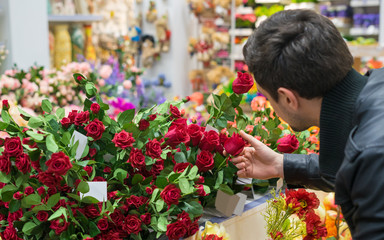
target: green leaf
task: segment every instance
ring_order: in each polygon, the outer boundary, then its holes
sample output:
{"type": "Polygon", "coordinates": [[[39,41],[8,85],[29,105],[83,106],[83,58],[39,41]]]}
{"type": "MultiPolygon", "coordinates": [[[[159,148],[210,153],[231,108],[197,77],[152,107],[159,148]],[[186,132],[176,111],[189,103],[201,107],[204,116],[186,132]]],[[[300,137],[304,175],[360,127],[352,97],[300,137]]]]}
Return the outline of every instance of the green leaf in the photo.
{"type": "Polygon", "coordinates": [[[79,196],[76,194],[71,193],[67,193],[67,197],[68,196],[74,199],[79,202],[81,201],[80,196],[79,196]]]}
{"type": "Polygon", "coordinates": [[[89,223],[89,229],[91,237],[94,237],[101,233],[95,222],[91,221],[89,223]]]}
{"type": "Polygon", "coordinates": [[[48,150],[54,153],[58,151],[58,145],[57,145],[53,135],[51,134],[49,134],[46,139],[46,146],[48,150]]]}
{"type": "Polygon", "coordinates": [[[85,196],[87,197],[84,197],[80,200],[83,202],[89,204],[95,204],[100,202],[99,200],[95,198],[90,196],[85,196]]]}
{"type": "Polygon", "coordinates": [[[40,205],[35,206],[32,210],[35,214],[36,213],[40,211],[47,211],[51,209],[46,206],[47,205],[42,204],[40,205]]]}
{"type": "Polygon", "coordinates": [[[232,93],[230,96],[230,98],[232,102],[232,107],[235,108],[238,106],[239,106],[240,103],[243,97],[243,94],[239,95],[235,93],[232,93]]]}
{"type": "Polygon", "coordinates": [[[44,137],[42,134],[36,133],[32,131],[28,131],[25,133],[33,139],[37,141],[41,141],[45,138],[44,137]]]}
{"type": "Polygon", "coordinates": [[[142,182],[143,180],[143,176],[140,174],[135,174],[132,180],[132,185],[135,185],[142,182]]]}
{"type": "Polygon", "coordinates": [[[48,219],[48,221],[50,221],[57,218],[61,217],[62,215],[66,215],[66,208],[62,207],[60,207],[57,211],[52,214],[48,219]]]}
{"type": "Polygon", "coordinates": [[[234,195],[234,193],[232,189],[227,185],[225,184],[221,184],[219,188],[219,190],[223,191],[223,192],[228,194],[230,195],[234,195]]]}
{"type": "Polygon", "coordinates": [[[50,113],[52,110],[52,106],[51,102],[47,99],[44,99],[42,102],[42,110],[45,112],[50,113]]]}
{"type": "Polygon", "coordinates": [[[212,94],[212,95],[214,99],[214,104],[219,110],[221,107],[221,102],[219,96],[215,94],[212,94]]]}
{"type": "Polygon", "coordinates": [[[37,194],[32,194],[27,196],[22,199],[22,203],[24,206],[28,206],[37,205],[41,204],[41,196],[37,194]]]}
{"type": "Polygon", "coordinates": [[[32,231],[37,225],[38,224],[33,223],[35,222],[30,221],[26,223],[25,223],[22,229],[23,233],[27,235],[30,235],[32,231]]]}
{"type": "Polygon", "coordinates": [[[198,168],[196,165],[192,167],[188,175],[188,176],[190,180],[194,180],[196,177],[198,172],[198,168]]]}
{"type": "Polygon", "coordinates": [[[85,86],[86,94],[87,97],[90,98],[95,96],[97,92],[97,90],[93,83],[89,82],[87,82],[85,86]]]}
{"type": "Polygon", "coordinates": [[[11,118],[8,112],[3,109],[2,109],[1,113],[1,117],[4,122],[9,124],[11,120],[11,118]]]}
{"type": "Polygon", "coordinates": [[[191,190],[190,186],[191,186],[189,182],[186,178],[180,178],[179,181],[179,185],[180,189],[183,194],[189,194],[191,193],[190,189],[191,190]]]}
{"type": "Polygon", "coordinates": [[[64,132],[62,137],[61,141],[64,145],[68,146],[70,142],[71,136],[72,135],[68,132],[64,132]]]}
{"type": "Polygon", "coordinates": [[[47,202],[47,204],[46,204],[48,208],[52,208],[54,206],[59,202],[60,198],[60,193],[57,193],[51,196],[50,197],[47,202]]]}
{"type": "Polygon", "coordinates": [[[23,183],[29,179],[29,176],[27,175],[21,174],[23,175],[21,175],[16,179],[15,184],[17,187],[20,187],[23,183]]]}
{"type": "Polygon", "coordinates": [[[165,216],[161,216],[160,218],[159,216],[158,222],[158,226],[157,226],[160,231],[166,232],[168,223],[169,223],[166,217],[165,216]]]}
{"type": "Polygon", "coordinates": [[[160,190],[157,188],[155,189],[154,190],[152,194],[151,199],[150,201],[153,202],[155,201],[159,194],[160,190]]]}
{"type": "Polygon", "coordinates": [[[56,115],[58,118],[60,120],[65,117],[65,109],[63,108],[58,108],[56,111],[56,115]]]}
{"type": "Polygon", "coordinates": [[[37,117],[31,117],[28,122],[28,126],[30,126],[32,128],[37,128],[41,126],[43,122],[43,120],[41,118],[37,117]]]}
{"type": "Polygon", "coordinates": [[[223,171],[219,171],[221,172],[218,172],[218,174],[214,188],[217,189],[218,189],[223,182],[224,175],[223,171]]]}
{"type": "Polygon", "coordinates": [[[187,212],[187,213],[192,214],[195,216],[198,216],[202,214],[203,212],[203,207],[198,202],[192,201],[190,202],[185,202],[182,204],[180,204],[182,209],[187,212]]]}
{"type": "Polygon", "coordinates": [[[270,120],[266,122],[265,125],[266,128],[271,131],[272,130],[276,127],[274,120],[270,120]]]}
{"type": "Polygon", "coordinates": [[[81,181],[78,186],[77,189],[78,191],[84,194],[88,192],[89,192],[90,188],[89,189],[89,184],[85,181],[81,181]]]}
{"type": "Polygon", "coordinates": [[[8,183],[11,179],[11,176],[13,175],[9,174],[8,175],[3,172],[0,172],[0,182],[4,183],[8,183]]]}
{"type": "Polygon", "coordinates": [[[157,178],[155,182],[155,185],[160,188],[164,188],[168,185],[168,181],[165,177],[161,176],[157,177],[157,178]]]}
{"type": "Polygon", "coordinates": [[[187,160],[185,154],[182,152],[176,152],[174,156],[175,161],[178,163],[183,163],[187,162],[187,160]]]}
{"type": "Polygon", "coordinates": [[[121,126],[122,126],[127,123],[129,123],[133,120],[135,113],[135,109],[130,109],[125,111],[121,113],[120,112],[118,116],[117,117],[117,121],[120,125],[121,126]]]}
{"type": "Polygon", "coordinates": [[[21,201],[13,199],[12,199],[9,204],[9,209],[10,213],[13,213],[19,210],[21,206],[21,201]]]}
{"type": "Polygon", "coordinates": [[[158,199],[156,202],[156,209],[159,213],[163,208],[164,206],[164,202],[165,203],[163,199],[158,199]]]}
{"type": "Polygon", "coordinates": [[[0,121],[0,130],[3,130],[7,128],[9,124],[4,122],[0,121]]]}
{"type": "Polygon", "coordinates": [[[220,127],[222,128],[226,128],[227,126],[227,119],[223,116],[220,117],[220,118],[216,120],[216,124],[220,127]]]}
{"type": "Polygon", "coordinates": [[[18,106],[18,109],[19,113],[23,115],[28,118],[32,117],[33,116],[23,110],[22,108],[18,106]]]}
{"type": "Polygon", "coordinates": [[[115,170],[114,173],[114,178],[115,178],[121,182],[122,183],[123,183],[125,178],[127,177],[127,173],[129,173],[127,171],[120,168],[119,168],[115,170]]]}

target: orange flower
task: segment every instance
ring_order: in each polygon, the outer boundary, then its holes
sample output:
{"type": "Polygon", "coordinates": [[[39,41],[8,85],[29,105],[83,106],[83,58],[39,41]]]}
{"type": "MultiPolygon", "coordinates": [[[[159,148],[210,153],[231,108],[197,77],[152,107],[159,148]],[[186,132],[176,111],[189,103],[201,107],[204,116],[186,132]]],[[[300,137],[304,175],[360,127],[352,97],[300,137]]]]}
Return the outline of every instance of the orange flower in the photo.
{"type": "Polygon", "coordinates": [[[254,97],[251,103],[251,107],[253,111],[261,111],[265,110],[267,103],[267,101],[265,97],[261,96],[257,96],[255,97],[254,97]]]}

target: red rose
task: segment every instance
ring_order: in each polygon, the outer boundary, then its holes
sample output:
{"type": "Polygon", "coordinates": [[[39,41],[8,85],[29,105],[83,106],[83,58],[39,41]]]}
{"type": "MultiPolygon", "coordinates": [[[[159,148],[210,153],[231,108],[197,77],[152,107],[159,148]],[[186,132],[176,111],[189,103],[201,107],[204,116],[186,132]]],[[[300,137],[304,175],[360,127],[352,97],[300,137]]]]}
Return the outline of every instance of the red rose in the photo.
{"type": "Polygon", "coordinates": [[[87,172],[88,176],[91,176],[93,169],[93,167],[91,166],[85,166],[83,169],[87,172]]]}
{"type": "Polygon", "coordinates": [[[95,207],[95,205],[89,205],[84,208],[84,210],[85,216],[89,218],[95,218],[99,216],[100,216],[100,212],[98,208],[95,207]]]}
{"type": "Polygon", "coordinates": [[[119,133],[116,133],[112,141],[114,144],[115,142],[115,146],[124,149],[130,147],[132,147],[132,145],[135,141],[136,140],[132,137],[132,133],[129,133],[123,130],[119,133]]]}
{"type": "Polygon", "coordinates": [[[152,171],[153,175],[157,176],[157,175],[161,174],[160,173],[164,168],[164,160],[160,159],[158,159],[152,167],[152,171]]]}
{"type": "Polygon", "coordinates": [[[110,173],[111,172],[111,168],[108,166],[106,166],[103,171],[105,173],[110,173]]]}
{"type": "Polygon", "coordinates": [[[290,208],[292,208],[299,217],[303,217],[306,213],[313,210],[314,209],[318,208],[320,202],[315,193],[311,193],[306,191],[305,189],[301,189],[295,190],[287,189],[286,192],[286,196],[285,200],[286,204],[290,208]]]}
{"type": "Polygon", "coordinates": [[[39,195],[42,196],[44,194],[45,194],[46,191],[44,187],[42,186],[37,189],[39,195]]]}
{"type": "Polygon", "coordinates": [[[36,217],[40,222],[44,222],[47,221],[49,214],[45,211],[39,211],[36,216],[36,217]]]}
{"type": "Polygon", "coordinates": [[[96,155],[97,151],[95,148],[90,148],[89,151],[89,155],[90,157],[94,157],[96,155]]]}
{"type": "Polygon", "coordinates": [[[22,239],[17,236],[17,232],[15,228],[13,227],[13,223],[10,223],[1,234],[1,238],[3,239],[10,240],[19,240],[22,239]]]}
{"type": "Polygon", "coordinates": [[[18,137],[13,137],[11,138],[7,138],[5,139],[4,148],[4,152],[10,157],[15,157],[23,152],[23,150],[20,138],[18,137]]]}
{"type": "Polygon", "coordinates": [[[135,215],[129,215],[124,219],[123,228],[128,234],[137,234],[142,230],[141,227],[141,220],[135,215]]]}
{"type": "Polygon", "coordinates": [[[10,109],[9,103],[7,99],[3,99],[5,100],[2,100],[2,108],[7,111],[8,109],[9,111],[9,107],[10,109]]]}
{"type": "Polygon", "coordinates": [[[233,81],[232,86],[233,92],[237,94],[242,94],[246,93],[253,87],[254,83],[253,77],[248,73],[237,72],[237,78],[233,81]]]}
{"type": "Polygon", "coordinates": [[[39,172],[41,172],[41,170],[40,161],[38,160],[34,161],[31,161],[31,164],[34,169],[39,172]]]}
{"type": "Polygon", "coordinates": [[[196,124],[189,124],[188,127],[187,131],[190,137],[191,141],[191,145],[194,146],[198,146],[200,142],[203,135],[203,132],[201,130],[200,126],[199,126],[196,124]]]}
{"type": "Polygon", "coordinates": [[[197,221],[193,222],[190,226],[189,224],[188,228],[186,237],[192,236],[199,230],[199,226],[197,221]]]}
{"type": "MultiPolygon", "coordinates": [[[[13,213],[9,213],[8,216],[7,221],[11,223],[13,223],[15,221],[19,221],[21,217],[22,218],[23,217],[23,213],[21,207],[20,209],[13,213]]],[[[10,207],[6,205],[6,208],[8,208],[10,207]]]]}
{"type": "Polygon", "coordinates": [[[241,153],[243,150],[245,146],[245,142],[242,137],[238,134],[233,134],[232,137],[228,138],[224,145],[224,148],[227,153],[233,156],[235,156],[241,153]]]}
{"type": "Polygon", "coordinates": [[[95,119],[87,125],[87,126],[83,129],[87,131],[87,133],[86,135],[93,138],[94,140],[98,140],[101,139],[103,132],[104,134],[105,128],[104,123],[97,119],[95,119]]]}
{"type": "Polygon", "coordinates": [[[56,220],[52,220],[50,226],[51,229],[55,230],[55,234],[58,235],[59,235],[64,231],[66,230],[69,225],[69,223],[64,220],[66,219],[54,219],[56,220]]]}
{"type": "Polygon", "coordinates": [[[181,113],[180,113],[179,109],[171,104],[170,107],[170,114],[171,114],[173,118],[179,118],[181,117],[181,113]]]}
{"type": "Polygon", "coordinates": [[[164,137],[166,140],[166,144],[174,148],[178,145],[183,142],[184,143],[187,145],[189,143],[190,139],[190,138],[186,131],[186,129],[187,128],[174,126],[175,127],[170,127],[168,131],[164,137]]]}
{"type": "Polygon", "coordinates": [[[173,169],[174,172],[179,173],[183,172],[189,165],[192,169],[193,165],[191,163],[185,162],[187,163],[179,163],[175,164],[174,168],[173,169]]]}
{"type": "Polygon", "coordinates": [[[200,173],[201,172],[206,172],[214,168],[214,161],[212,153],[208,151],[204,150],[197,155],[196,165],[198,168],[200,173]]]}
{"type": "Polygon", "coordinates": [[[181,199],[181,190],[178,188],[173,184],[169,184],[164,188],[160,194],[161,197],[164,201],[169,207],[172,203],[173,204],[177,205],[179,202],[180,197],[181,199]]]}
{"type": "Polygon", "coordinates": [[[25,174],[31,171],[31,162],[29,157],[28,154],[22,153],[16,157],[15,164],[19,171],[25,174]]]}
{"type": "Polygon", "coordinates": [[[79,125],[78,126],[88,122],[89,120],[89,111],[82,111],[84,112],[77,113],[77,114],[74,121],[75,125],[79,125]]]}
{"type": "Polygon", "coordinates": [[[205,180],[203,176],[199,176],[198,180],[196,180],[197,185],[198,184],[201,184],[205,182],[205,180]]]}
{"type": "Polygon", "coordinates": [[[93,182],[97,182],[106,181],[106,179],[104,179],[104,178],[100,176],[96,176],[93,180],[93,182]]]}
{"type": "Polygon", "coordinates": [[[102,218],[98,221],[97,226],[101,231],[104,231],[108,229],[109,223],[108,225],[108,220],[104,218],[102,218]]]}
{"type": "Polygon", "coordinates": [[[57,152],[59,153],[54,153],[51,155],[51,159],[49,159],[46,163],[46,164],[48,167],[47,173],[48,172],[55,173],[59,175],[64,175],[66,174],[68,170],[72,168],[72,165],[70,161],[70,158],[62,152],[57,152]]]}
{"type": "Polygon", "coordinates": [[[148,128],[150,124],[147,120],[143,119],[142,118],[139,122],[139,129],[140,131],[144,131],[148,128]]]}
{"type": "Polygon", "coordinates": [[[146,150],[145,154],[150,157],[155,158],[160,158],[162,151],[160,142],[156,139],[152,140],[148,140],[150,141],[146,144],[146,150]]]}
{"type": "Polygon", "coordinates": [[[146,190],[145,190],[148,195],[151,195],[153,193],[153,189],[150,187],[146,187],[146,190]]]}
{"type": "Polygon", "coordinates": [[[186,129],[184,130],[187,131],[187,127],[188,127],[187,123],[187,119],[183,118],[179,118],[177,119],[176,119],[171,123],[170,128],[174,128],[174,127],[186,129]]]}
{"type": "Polygon", "coordinates": [[[34,191],[33,187],[29,186],[25,188],[24,191],[26,195],[30,195],[30,194],[34,193],[34,191]]]}
{"type": "Polygon", "coordinates": [[[177,215],[177,220],[181,222],[187,227],[189,227],[190,224],[192,224],[192,222],[190,218],[188,213],[184,211],[183,212],[177,215]]]}
{"type": "Polygon", "coordinates": [[[224,145],[227,140],[229,139],[227,135],[224,133],[220,133],[219,136],[219,140],[221,145],[224,145]]]}
{"type": "Polygon", "coordinates": [[[122,226],[123,220],[124,220],[124,216],[120,210],[116,209],[115,210],[114,212],[110,214],[111,220],[118,226],[122,226]]]}
{"type": "Polygon", "coordinates": [[[23,198],[23,194],[19,192],[17,192],[13,194],[13,198],[17,200],[19,200],[23,198]]]}
{"type": "Polygon", "coordinates": [[[203,197],[208,195],[206,193],[204,190],[204,186],[200,184],[198,184],[194,187],[198,190],[196,191],[198,195],[203,197]]]}
{"type": "Polygon", "coordinates": [[[151,222],[151,215],[150,213],[146,213],[146,214],[140,216],[140,218],[144,224],[149,225],[151,222]]]}
{"type": "Polygon", "coordinates": [[[146,197],[142,196],[138,197],[138,196],[133,195],[131,196],[127,199],[126,200],[127,203],[130,207],[130,205],[134,205],[137,209],[138,208],[144,204],[146,204],[147,203],[149,199],[146,197]]]}
{"type": "Polygon", "coordinates": [[[178,240],[183,237],[187,232],[187,230],[185,226],[182,222],[178,221],[167,225],[167,228],[166,235],[169,239],[170,240],[178,240]]]}
{"type": "Polygon", "coordinates": [[[149,120],[152,121],[156,119],[157,115],[155,114],[151,114],[153,115],[149,115],[149,120]]]}
{"type": "Polygon", "coordinates": [[[32,140],[30,139],[32,138],[26,137],[28,138],[24,138],[22,141],[22,145],[23,144],[29,145],[30,148],[38,148],[37,143],[32,140]]]}
{"type": "Polygon", "coordinates": [[[55,187],[61,183],[62,177],[59,175],[54,174],[49,172],[40,172],[37,177],[40,182],[45,185],[49,187],[55,187]]]}
{"type": "Polygon", "coordinates": [[[126,161],[129,163],[131,163],[132,167],[135,168],[142,168],[146,166],[145,161],[145,157],[140,149],[132,148],[131,153],[130,151],[129,159],[126,161]]]}
{"type": "Polygon", "coordinates": [[[65,117],[59,122],[61,123],[63,128],[67,128],[70,127],[72,123],[70,119],[66,117],[65,117]]]}
{"type": "Polygon", "coordinates": [[[219,144],[220,142],[218,133],[215,131],[211,130],[207,132],[204,132],[204,137],[200,143],[199,147],[200,147],[201,150],[205,150],[208,151],[213,152],[219,144]]]}
{"type": "Polygon", "coordinates": [[[3,155],[1,155],[0,158],[0,171],[8,175],[10,173],[11,169],[11,162],[7,156],[3,155]]]}
{"type": "Polygon", "coordinates": [[[71,123],[74,123],[75,121],[76,115],[77,117],[78,111],[76,110],[72,110],[68,115],[69,120],[70,118],[71,123]]]}
{"type": "Polygon", "coordinates": [[[92,103],[90,107],[90,109],[94,114],[98,114],[100,110],[100,105],[97,103],[92,103]]]}
{"type": "Polygon", "coordinates": [[[298,149],[299,145],[299,141],[297,139],[295,135],[291,134],[289,135],[287,135],[282,138],[281,138],[276,142],[278,143],[277,150],[282,153],[291,153],[298,149]]]}

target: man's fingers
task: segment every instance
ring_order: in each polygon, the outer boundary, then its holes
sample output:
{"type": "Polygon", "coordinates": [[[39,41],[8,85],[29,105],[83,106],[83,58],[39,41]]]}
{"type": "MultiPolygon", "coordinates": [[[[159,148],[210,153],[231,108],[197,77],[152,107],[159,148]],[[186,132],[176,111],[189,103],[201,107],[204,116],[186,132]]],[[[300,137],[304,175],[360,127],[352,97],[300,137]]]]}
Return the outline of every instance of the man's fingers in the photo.
{"type": "Polygon", "coordinates": [[[254,137],[246,133],[242,130],[240,132],[241,137],[249,143],[250,143],[252,147],[256,149],[257,148],[261,145],[259,144],[263,144],[254,137]]]}
{"type": "Polygon", "coordinates": [[[243,161],[243,157],[241,156],[239,156],[231,159],[232,163],[236,165],[237,164],[243,161]]]}

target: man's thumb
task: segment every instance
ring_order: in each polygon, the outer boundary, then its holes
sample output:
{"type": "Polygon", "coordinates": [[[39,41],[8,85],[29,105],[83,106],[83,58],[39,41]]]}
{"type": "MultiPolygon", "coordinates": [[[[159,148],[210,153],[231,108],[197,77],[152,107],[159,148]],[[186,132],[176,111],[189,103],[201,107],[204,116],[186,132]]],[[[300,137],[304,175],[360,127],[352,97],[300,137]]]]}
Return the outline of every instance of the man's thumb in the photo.
{"type": "Polygon", "coordinates": [[[252,147],[257,148],[262,144],[260,141],[259,141],[254,137],[246,133],[242,130],[240,132],[240,136],[250,144],[251,144],[252,147]]]}

